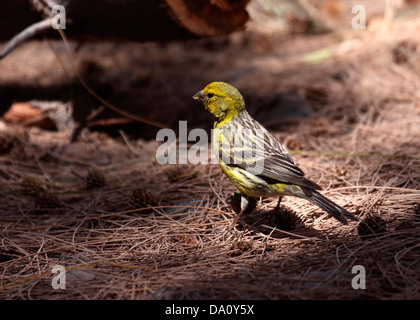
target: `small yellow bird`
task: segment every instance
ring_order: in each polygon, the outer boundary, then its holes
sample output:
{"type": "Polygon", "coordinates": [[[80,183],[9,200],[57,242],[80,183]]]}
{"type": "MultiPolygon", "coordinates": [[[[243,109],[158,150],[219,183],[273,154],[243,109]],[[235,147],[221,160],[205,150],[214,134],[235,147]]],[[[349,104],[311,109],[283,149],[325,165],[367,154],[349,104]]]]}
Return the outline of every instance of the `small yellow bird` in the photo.
{"type": "Polygon", "coordinates": [[[347,218],[358,221],[358,219],[346,210],[325,197],[317,191],[322,189],[316,183],[304,177],[303,171],[297,166],[288,152],[262,125],[251,117],[246,110],[244,99],[238,90],[231,85],[223,82],[213,82],[197,93],[192,98],[203,103],[206,109],[213,115],[214,121],[212,144],[213,149],[217,157],[222,170],[233,184],[237,187],[241,194],[241,209],[232,224],[231,229],[248,206],[248,197],[267,197],[280,196],[276,207],[278,209],[283,195],[300,197],[313,203],[344,224],[347,224],[347,218]]]}

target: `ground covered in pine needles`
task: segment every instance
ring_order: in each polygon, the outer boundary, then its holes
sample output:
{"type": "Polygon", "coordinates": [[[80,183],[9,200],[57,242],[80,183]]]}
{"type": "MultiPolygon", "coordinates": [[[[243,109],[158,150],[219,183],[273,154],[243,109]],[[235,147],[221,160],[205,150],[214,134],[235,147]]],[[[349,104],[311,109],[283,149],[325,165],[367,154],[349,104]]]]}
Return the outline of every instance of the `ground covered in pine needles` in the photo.
{"type": "MultiPolygon", "coordinates": [[[[235,189],[216,165],[158,165],[155,156],[159,143],[151,139],[123,134],[111,137],[103,133],[84,130],[75,142],[70,144],[71,130],[53,131],[1,123],[0,190],[0,299],[418,299],[420,290],[420,44],[418,40],[419,18],[386,25],[380,23],[360,32],[350,31],[292,38],[259,30],[215,40],[202,40],[196,43],[159,45],[148,44],[134,57],[157,72],[150,81],[141,84],[148,89],[159,86],[159,92],[149,93],[150,101],[156,101],[160,93],[173,102],[160,114],[172,114],[155,119],[168,122],[188,119],[194,128],[211,122],[202,107],[191,100],[191,95],[213,80],[227,80],[243,92],[251,113],[288,146],[295,160],[308,176],[324,188],[323,193],[359,217],[360,221],[344,226],[304,200],[285,197],[279,212],[274,211],[277,199],[260,199],[253,211],[243,215],[234,232],[225,232],[235,214],[230,201],[235,189]],[[311,106],[310,116],[281,119],[280,105],[284,96],[302,99],[299,103],[311,106]],[[66,289],[53,289],[53,268],[58,265],[66,269],[66,289]],[[363,266],[366,273],[366,289],[354,289],[355,266],[363,266]],[[176,86],[182,86],[179,96],[189,97],[185,102],[177,97],[176,86]],[[175,61],[169,57],[184,57],[175,61]]],[[[108,51],[132,50],[121,46],[108,51]]],[[[157,111],[151,104],[150,118],[157,111]]]]}

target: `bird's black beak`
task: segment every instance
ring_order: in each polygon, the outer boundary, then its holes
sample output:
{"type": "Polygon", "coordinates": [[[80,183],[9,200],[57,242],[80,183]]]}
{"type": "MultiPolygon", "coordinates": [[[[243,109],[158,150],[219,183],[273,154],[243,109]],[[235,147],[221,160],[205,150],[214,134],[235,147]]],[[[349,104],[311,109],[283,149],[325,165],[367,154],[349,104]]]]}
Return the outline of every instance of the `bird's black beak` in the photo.
{"type": "Polygon", "coordinates": [[[193,96],[192,98],[195,100],[202,102],[204,102],[204,97],[203,90],[202,90],[198,92],[194,95],[193,96]]]}

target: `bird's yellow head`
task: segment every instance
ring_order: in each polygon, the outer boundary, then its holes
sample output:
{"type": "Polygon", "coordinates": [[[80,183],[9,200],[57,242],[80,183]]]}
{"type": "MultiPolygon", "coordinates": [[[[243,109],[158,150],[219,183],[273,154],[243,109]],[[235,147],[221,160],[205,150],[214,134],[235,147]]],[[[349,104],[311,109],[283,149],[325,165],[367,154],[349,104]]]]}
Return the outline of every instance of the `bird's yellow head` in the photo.
{"type": "Polygon", "coordinates": [[[239,91],[236,88],[229,84],[224,82],[212,82],[202,90],[196,93],[193,97],[194,99],[202,102],[207,110],[212,114],[217,124],[222,124],[231,120],[245,110],[245,103],[243,98],[239,91]]]}

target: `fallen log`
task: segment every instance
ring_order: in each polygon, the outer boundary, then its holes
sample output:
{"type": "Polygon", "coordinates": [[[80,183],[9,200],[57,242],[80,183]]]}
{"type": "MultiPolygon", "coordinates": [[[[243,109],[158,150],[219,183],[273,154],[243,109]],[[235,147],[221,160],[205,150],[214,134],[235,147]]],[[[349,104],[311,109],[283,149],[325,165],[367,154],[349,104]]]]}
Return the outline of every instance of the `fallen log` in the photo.
{"type": "Polygon", "coordinates": [[[0,58],[4,57],[17,46],[30,38],[46,33],[47,37],[58,38],[59,34],[50,24],[41,21],[52,21],[57,13],[56,6],[60,4],[65,10],[65,31],[69,39],[87,40],[113,40],[117,39],[135,41],[162,41],[200,37],[208,37],[226,34],[243,29],[248,17],[246,6],[249,0],[205,0],[201,1],[193,0],[92,0],[88,2],[81,0],[56,0],[52,1],[40,0],[3,0],[0,18],[3,26],[0,30],[0,41],[11,39],[4,48],[0,58]],[[39,18],[37,21],[34,12],[38,13],[39,18]],[[24,29],[16,35],[18,28],[24,29]]]}

